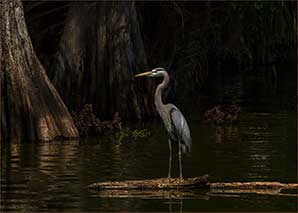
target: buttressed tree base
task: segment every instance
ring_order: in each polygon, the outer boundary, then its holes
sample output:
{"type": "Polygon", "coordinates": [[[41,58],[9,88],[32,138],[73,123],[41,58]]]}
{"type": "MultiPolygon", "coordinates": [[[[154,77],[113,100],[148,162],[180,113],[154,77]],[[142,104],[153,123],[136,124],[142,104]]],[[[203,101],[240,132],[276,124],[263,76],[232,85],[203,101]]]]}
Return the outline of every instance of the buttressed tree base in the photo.
{"type": "Polygon", "coordinates": [[[72,138],[78,136],[78,132],[68,111],[56,90],[51,83],[48,78],[43,67],[39,61],[33,49],[24,19],[23,7],[20,0],[2,0],[0,9],[1,37],[0,64],[1,68],[0,77],[1,93],[0,97],[1,103],[1,140],[37,140],[48,141],[57,138],[72,138]]]}

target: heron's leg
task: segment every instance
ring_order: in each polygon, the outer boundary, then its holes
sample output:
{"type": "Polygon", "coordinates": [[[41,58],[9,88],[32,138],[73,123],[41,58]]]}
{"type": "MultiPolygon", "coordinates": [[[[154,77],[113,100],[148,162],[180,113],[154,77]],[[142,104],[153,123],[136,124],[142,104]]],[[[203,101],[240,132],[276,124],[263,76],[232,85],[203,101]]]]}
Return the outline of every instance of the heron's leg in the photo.
{"type": "Polygon", "coordinates": [[[169,163],[168,174],[168,178],[171,178],[171,167],[172,155],[171,140],[171,139],[168,140],[169,146],[169,163]]]}
{"type": "Polygon", "coordinates": [[[172,198],[170,198],[169,203],[169,212],[173,213],[171,212],[173,212],[172,207],[172,198]]]}
{"type": "Polygon", "coordinates": [[[182,176],[182,169],[181,154],[181,143],[179,139],[178,144],[179,148],[178,146],[179,152],[178,150],[179,158],[179,164],[180,174],[180,178],[184,178],[182,176]]]}
{"type": "Polygon", "coordinates": [[[183,199],[181,197],[180,202],[180,213],[184,212],[183,211],[183,199]]]}

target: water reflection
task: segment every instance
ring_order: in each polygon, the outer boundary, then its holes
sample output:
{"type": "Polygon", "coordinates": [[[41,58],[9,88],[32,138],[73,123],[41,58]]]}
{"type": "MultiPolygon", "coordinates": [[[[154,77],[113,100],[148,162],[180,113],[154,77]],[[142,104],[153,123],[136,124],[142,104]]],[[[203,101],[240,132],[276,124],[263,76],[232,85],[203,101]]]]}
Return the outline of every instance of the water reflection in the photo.
{"type": "MultiPolygon", "coordinates": [[[[144,127],[152,130],[152,136],[146,140],[140,141],[118,143],[113,138],[105,137],[80,140],[32,144],[34,143],[23,143],[1,144],[1,205],[0,210],[55,211],[145,211],[189,211],[258,210],[293,210],[297,208],[295,198],[260,195],[248,195],[244,194],[234,197],[225,197],[193,191],[179,192],[147,192],[133,195],[123,192],[121,198],[107,192],[98,193],[89,191],[87,186],[93,182],[166,177],[168,164],[168,148],[167,139],[163,127],[154,123],[144,127]]],[[[209,174],[212,181],[228,182],[233,181],[269,181],[296,182],[296,133],[295,114],[284,113],[272,114],[249,113],[242,114],[240,123],[236,125],[225,125],[221,126],[205,125],[195,122],[190,123],[193,140],[192,156],[183,159],[185,177],[191,177],[209,174]]],[[[174,146],[173,166],[172,170],[174,176],[178,176],[178,168],[177,151],[174,146]]]]}
{"type": "Polygon", "coordinates": [[[175,207],[176,206],[178,205],[179,211],[181,213],[183,212],[183,200],[182,198],[177,201],[173,201],[171,197],[168,202],[167,202],[169,206],[169,212],[178,212],[175,207]]]}
{"type": "Polygon", "coordinates": [[[240,132],[239,128],[240,129],[238,125],[229,125],[225,126],[216,126],[215,129],[215,134],[216,136],[215,143],[240,143],[241,141],[240,132]]]}
{"type": "Polygon", "coordinates": [[[296,155],[296,150],[289,151],[289,147],[296,148],[295,122],[294,118],[285,113],[276,114],[262,113],[251,113],[249,114],[242,114],[240,125],[214,126],[215,138],[208,141],[214,141],[214,143],[209,154],[215,158],[209,160],[216,169],[212,174],[217,177],[222,177],[215,180],[220,181],[256,181],[260,180],[265,181],[272,181],[277,180],[287,182],[296,181],[294,172],[296,171],[296,164],[293,162],[296,155]],[[225,171],[229,171],[224,178],[221,174],[225,171]],[[290,166],[293,169],[290,171],[285,169],[290,166]],[[293,178],[290,178],[291,174],[293,178]]]}

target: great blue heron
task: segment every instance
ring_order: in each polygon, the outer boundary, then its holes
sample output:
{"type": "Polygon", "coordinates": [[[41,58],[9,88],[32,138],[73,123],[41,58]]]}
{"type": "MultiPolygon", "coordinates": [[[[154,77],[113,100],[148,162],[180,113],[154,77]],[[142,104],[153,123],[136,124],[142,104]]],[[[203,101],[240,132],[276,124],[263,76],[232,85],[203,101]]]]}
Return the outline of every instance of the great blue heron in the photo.
{"type": "Polygon", "coordinates": [[[163,77],[163,80],[161,84],[159,84],[155,92],[155,105],[158,112],[164,124],[169,136],[168,142],[169,144],[169,164],[168,177],[171,178],[171,172],[172,150],[172,142],[178,142],[179,167],[180,174],[180,178],[182,178],[182,173],[181,150],[183,153],[190,152],[191,146],[191,138],[189,128],[187,123],[183,115],[179,109],[175,105],[171,104],[164,104],[162,100],[162,93],[169,84],[169,76],[165,69],[161,68],[155,68],[153,70],[139,74],[135,75],[135,77],[147,76],[148,77],[163,77]]]}

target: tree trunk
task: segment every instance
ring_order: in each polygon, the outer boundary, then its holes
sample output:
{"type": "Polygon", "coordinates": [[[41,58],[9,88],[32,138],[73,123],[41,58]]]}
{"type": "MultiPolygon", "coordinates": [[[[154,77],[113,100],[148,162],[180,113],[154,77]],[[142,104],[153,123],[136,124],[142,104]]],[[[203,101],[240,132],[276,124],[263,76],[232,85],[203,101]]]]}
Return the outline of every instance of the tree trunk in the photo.
{"type": "Polygon", "coordinates": [[[0,74],[1,96],[1,140],[40,140],[47,141],[58,137],[67,138],[78,137],[78,132],[68,111],[55,89],[49,80],[33,49],[24,19],[23,8],[22,4],[20,0],[1,0],[0,9],[1,38],[0,61],[1,70],[0,74]]]}
{"type": "Polygon", "coordinates": [[[147,66],[146,58],[139,28],[134,2],[104,2],[86,3],[80,3],[76,2],[71,6],[60,43],[59,48],[49,74],[50,78],[68,107],[75,111],[79,110],[86,104],[92,104],[95,112],[99,117],[107,119],[112,117],[115,112],[119,112],[121,118],[125,119],[130,118],[137,118],[139,119],[143,116],[150,116],[153,111],[153,106],[148,103],[148,97],[152,97],[152,86],[147,79],[142,82],[134,80],[134,74],[145,70],[147,66]]]}

